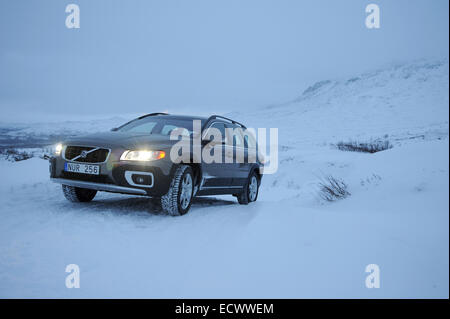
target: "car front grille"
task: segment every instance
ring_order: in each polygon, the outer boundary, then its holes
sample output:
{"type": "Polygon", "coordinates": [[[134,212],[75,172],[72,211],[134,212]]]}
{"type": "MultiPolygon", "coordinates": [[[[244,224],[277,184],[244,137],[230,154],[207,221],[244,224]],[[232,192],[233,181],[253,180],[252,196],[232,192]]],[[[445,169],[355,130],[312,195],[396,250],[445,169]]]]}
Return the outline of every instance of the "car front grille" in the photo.
{"type": "Polygon", "coordinates": [[[105,162],[109,154],[109,150],[107,149],[94,147],[72,146],[67,146],[65,152],[65,159],[76,162],[91,163],[100,163],[105,162]]]}

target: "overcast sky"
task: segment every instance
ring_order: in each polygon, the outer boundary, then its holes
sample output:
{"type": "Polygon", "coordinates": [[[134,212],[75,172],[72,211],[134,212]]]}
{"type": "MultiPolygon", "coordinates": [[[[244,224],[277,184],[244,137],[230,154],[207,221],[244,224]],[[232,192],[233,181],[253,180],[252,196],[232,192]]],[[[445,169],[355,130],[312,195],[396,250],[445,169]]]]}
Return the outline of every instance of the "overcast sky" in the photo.
{"type": "Polygon", "coordinates": [[[28,114],[83,114],[148,112],[166,110],[186,110],[186,113],[225,112],[233,109],[282,102],[296,97],[312,82],[324,79],[349,76],[393,62],[409,61],[421,58],[448,58],[448,0],[339,0],[146,0],[141,1],[73,0],[45,0],[40,1],[2,0],[0,4],[0,108],[3,119],[17,119],[28,114]],[[379,4],[381,11],[381,28],[368,30],[365,26],[365,6],[370,3],[379,4]],[[70,2],[80,6],[81,29],[67,29],[65,8],[70,2]]]}

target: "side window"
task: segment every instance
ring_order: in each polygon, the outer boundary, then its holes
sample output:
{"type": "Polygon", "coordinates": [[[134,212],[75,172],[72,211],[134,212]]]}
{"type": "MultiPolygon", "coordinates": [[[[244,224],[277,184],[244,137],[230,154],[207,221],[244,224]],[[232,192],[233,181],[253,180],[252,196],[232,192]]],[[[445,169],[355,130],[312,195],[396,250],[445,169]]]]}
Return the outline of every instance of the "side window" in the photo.
{"type": "Polygon", "coordinates": [[[222,138],[226,138],[225,132],[225,128],[224,123],[216,122],[211,125],[210,125],[206,131],[205,136],[209,136],[208,134],[208,130],[211,128],[215,128],[219,130],[222,136],[222,138]]]}
{"type": "MultiPolygon", "coordinates": [[[[162,127],[160,134],[165,135],[170,135],[172,131],[179,128],[178,126],[169,124],[167,124],[162,127]]],[[[188,132],[186,136],[189,136],[188,132]]],[[[185,135],[184,132],[183,135],[185,135]]]]}
{"type": "Polygon", "coordinates": [[[240,134],[240,130],[236,130],[234,135],[233,136],[233,145],[239,147],[244,147],[244,145],[241,133],[240,134]]]}
{"type": "Polygon", "coordinates": [[[238,147],[244,147],[244,141],[242,135],[241,129],[239,126],[233,125],[226,125],[226,129],[230,129],[230,133],[232,134],[233,140],[232,145],[238,147]]]}
{"type": "Polygon", "coordinates": [[[245,146],[247,148],[256,148],[256,142],[254,136],[248,132],[247,134],[244,134],[245,146]]]}

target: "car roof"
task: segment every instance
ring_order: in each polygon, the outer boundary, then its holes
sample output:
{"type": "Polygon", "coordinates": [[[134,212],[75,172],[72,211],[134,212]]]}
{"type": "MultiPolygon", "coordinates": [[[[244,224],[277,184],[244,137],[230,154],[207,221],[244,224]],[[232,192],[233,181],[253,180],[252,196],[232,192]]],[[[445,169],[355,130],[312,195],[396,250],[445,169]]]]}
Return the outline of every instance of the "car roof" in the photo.
{"type": "MultiPolygon", "coordinates": [[[[175,115],[163,114],[159,114],[157,115],[149,115],[148,117],[157,118],[171,119],[188,120],[198,120],[205,121],[209,118],[197,116],[181,115],[175,115]]],[[[148,116],[146,116],[145,115],[141,117],[143,118],[148,116]]]]}
{"type": "Polygon", "coordinates": [[[187,115],[173,115],[165,113],[151,113],[149,114],[143,115],[137,118],[137,119],[150,118],[171,119],[176,120],[199,120],[201,121],[203,125],[210,122],[210,121],[226,123],[230,123],[230,122],[235,125],[245,128],[245,126],[244,125],[233,120],[222,116],[215,115],[209,116],[211,117],[206,117],[187,115]]]}

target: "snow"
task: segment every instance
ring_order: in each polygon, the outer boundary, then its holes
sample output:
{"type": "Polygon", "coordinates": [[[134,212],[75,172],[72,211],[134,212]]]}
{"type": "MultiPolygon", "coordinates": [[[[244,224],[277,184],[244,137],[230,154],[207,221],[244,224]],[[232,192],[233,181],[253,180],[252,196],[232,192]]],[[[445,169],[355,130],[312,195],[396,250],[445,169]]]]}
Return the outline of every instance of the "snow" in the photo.
{"type": "Polygon", "coordinates": [[[227,115],[240,118],[248,127],[280,127],[280,140],[283,145],[298,146],[307,143],[334,143],[342,140],[359,138],[367,140],[371,138],[380,138],[388,134],[392,142],[418,138],[435,138],[448,135],[449,95],[448,61],[444,60],[400,65],[359,75],[348,79],[331,80],[313,85],[298,97],[289,102],[257,109],[252,112],[232,112],[227,115]]]}
{"type": "Polygon", "coordinates": [[[39,158],[18,162],[0,161],[0,221],[0,297],[5,298],[80,298],[217,298],[449,298],[449,217],[448,62],[423,62],[391,67],[349,79],[331,80],[315,85],[293,101],[260,109],[232,112],[228,114],[253,127],[278,127],[280,140],[279,170],[276,174],[264,176],[258,202],[241,207],[232,196],[197,198],[187,216],[171,217],[162,214],[145,198],[105,193],[99,193],[92,203],[75,204],[65,201],[59,186],[48,180],[48,162],[39,158]],[[373,154],[340,151],[330,145],[348,139],[366,141],[372,138],[387,138],[395,146],[391,149],[373,154]],[[347,182],[351,197],[330,203],[320,200],[318,182],[325,175],[337,176],[347,182]],[[381,289],[365,288],[365,266],[376,263],[380,267],[381,289]],[[65,288],[65,267],[69,264],[80,265],[80,289],[65,288]]]}

